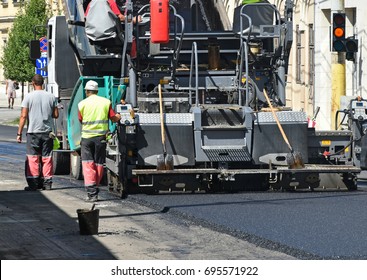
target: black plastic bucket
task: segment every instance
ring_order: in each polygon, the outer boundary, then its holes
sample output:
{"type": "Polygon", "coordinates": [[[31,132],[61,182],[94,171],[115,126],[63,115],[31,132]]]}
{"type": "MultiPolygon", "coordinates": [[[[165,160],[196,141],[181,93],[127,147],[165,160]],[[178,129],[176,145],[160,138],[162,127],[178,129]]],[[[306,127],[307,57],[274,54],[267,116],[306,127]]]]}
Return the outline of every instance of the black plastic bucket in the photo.
{"type": "Polygon", "coordinates": [[[91,235],[98,234],[99,220],[99,209],[89,210],[91,209],[77,209],[78,218],[80,233],[82,235],[91,235]]]}

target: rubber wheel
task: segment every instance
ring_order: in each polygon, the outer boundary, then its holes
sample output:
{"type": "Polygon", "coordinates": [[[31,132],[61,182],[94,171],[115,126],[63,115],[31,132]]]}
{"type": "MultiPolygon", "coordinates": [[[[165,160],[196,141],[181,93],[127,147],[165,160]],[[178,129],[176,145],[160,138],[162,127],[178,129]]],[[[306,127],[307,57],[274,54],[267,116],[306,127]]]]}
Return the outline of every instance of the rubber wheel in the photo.
{"type": "Polygon", "coordinates": [[[71,176],[76,179],[78,180],[82,180],[83,179],[82,168],[81,157],[78,155],[76,155],[70,154],[70,168],[71,176]]]}
{"type": "Polygon", "coordinates": [[[59,152],[53,152],[52,156],[53,162],[53,174],[56,175],[66,175],[70,174],[70,155],[69,153],[59,152]]]}

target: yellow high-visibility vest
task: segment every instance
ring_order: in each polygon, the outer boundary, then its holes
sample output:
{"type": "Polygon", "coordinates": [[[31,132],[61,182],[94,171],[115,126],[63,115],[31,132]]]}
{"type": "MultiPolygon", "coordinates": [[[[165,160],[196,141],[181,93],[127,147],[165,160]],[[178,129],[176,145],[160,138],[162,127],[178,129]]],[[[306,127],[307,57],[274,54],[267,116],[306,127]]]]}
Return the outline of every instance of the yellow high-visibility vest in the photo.
{"type": "Polygon", "coordinates": [[[105,135],[108,131],[108,115],[111,102],[107,99],[94,94],[83,100],[78,104],[78,108],[82,116],[82,131],[81,138],[90,138],[98,136],[105,135]]]}

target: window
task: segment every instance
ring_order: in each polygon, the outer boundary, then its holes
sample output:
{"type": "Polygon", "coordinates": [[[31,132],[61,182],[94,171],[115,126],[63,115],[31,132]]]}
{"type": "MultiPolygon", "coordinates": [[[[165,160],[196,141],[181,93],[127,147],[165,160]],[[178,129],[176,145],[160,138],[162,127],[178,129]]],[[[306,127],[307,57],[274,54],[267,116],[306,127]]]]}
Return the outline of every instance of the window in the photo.
{"type": "Polygon", "coordinates": [[[309,85],[314,85],[314,72],[315,64],[314,57],[315,53],[314,48],[315,50],[314,41],[314,33],[313,24],[309,24],[309,85]]]}
{"type": "Polygon", "coordinates": [[[24,0],[12,0],[13,4],[13,6],[20,6],[22,2],[23,4],[24,2],[24,0]]]}
{"type": "Polygon", "coordinates": [[[304,73],[304,68],[303,55],[302,55],[304,47],[303,48],[303,43],[302,43],[304,35],[304,31],[300,29],[299,25],[296,25],[296,83],[298,84],[302,84],[304,83],[302,74],[304,73]]]}

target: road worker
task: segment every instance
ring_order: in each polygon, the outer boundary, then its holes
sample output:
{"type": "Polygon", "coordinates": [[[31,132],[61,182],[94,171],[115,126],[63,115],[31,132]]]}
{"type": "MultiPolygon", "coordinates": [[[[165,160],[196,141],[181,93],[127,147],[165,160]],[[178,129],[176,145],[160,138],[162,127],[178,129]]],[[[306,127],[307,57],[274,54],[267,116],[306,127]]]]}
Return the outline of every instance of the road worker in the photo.
{"type": "MultiPolygon", "coordinates": [[[[102,54],[105,53],[121,53],[124,42],[124,37],[122,27],[120,23],[125,21],[125,15],[120,10],[115,0],[92,0],[87,3],[85,14],[85,28],[86,34],[92,44],[96,46],[98,53],[102,54]]],[[[133,22],[141,21],[141,17],[133,17],[133,22]]]]}
{"type": "Polygon", "coordinates": [[[43,89],[44,78],[39,74],[35,74],[32,79],[32,85],[34,90],[26,95],[21,105],[21,114],[19,122],[19,126],[17,136],[17,142],[22,143],[22,131],[27,120],[28,120],[27,133],[27,149],[26,168],[25,172],[28,185],[24,190],[29,191],[34,191],[38,189],[44,189],[48,190],[52,188],[53,163],[52,159],[54,122],[52,118],[58,118],[59,114],[55,97],[43,89]]]}
{"type": "Polygon", "coordinates": [[[103,166],[105,162],[106,154],[106,136],[108,132],[108,121],[109,119],[117,123],[121,118],[120,114],[115,113],[111,106],[111,101],[108,99],[97,95],[98,93],[98,82],[91,80],[85,84],[85,90],[87,98],[81,101],[78,105],[78,118],[82,125],[81,136],[81,149],[82,167],[84,178],[84,183],[87,194],[86,201],[94,202],[98,200],[99,186],[103,176],[104,170],[103,166]]]}

